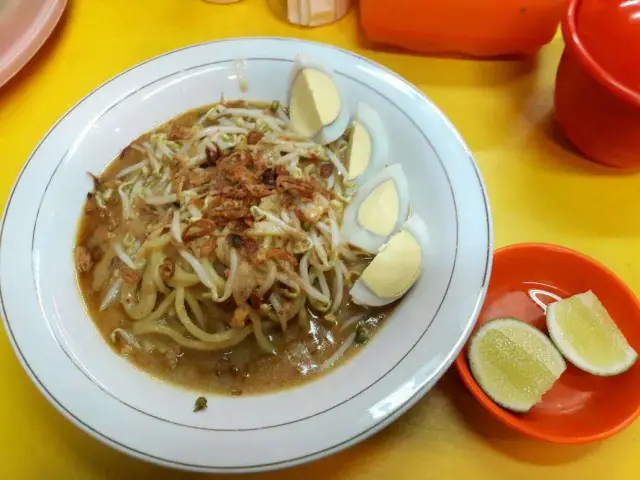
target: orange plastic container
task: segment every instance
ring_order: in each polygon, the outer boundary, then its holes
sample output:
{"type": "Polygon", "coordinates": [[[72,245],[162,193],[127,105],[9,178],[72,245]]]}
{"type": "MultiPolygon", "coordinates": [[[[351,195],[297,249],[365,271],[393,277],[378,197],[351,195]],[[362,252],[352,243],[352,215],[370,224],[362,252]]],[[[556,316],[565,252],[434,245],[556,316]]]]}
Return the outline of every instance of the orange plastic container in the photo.
{"type": "Polygon", "coordinates": [[[566,8],[567,0],[374,0],[360,0],[360,20],[367,37],[374,42],[397,46],[419,52],[433,54],[457,54],[486,57],[535,53],[553,38],[566,8]]]}
{"type": "Polygon", "coordinates": [[[640,169],[640,0],[572,0],[566,16],[563,20],[563,33],[566,45],[557,75],[555,97],[556,117],[561,128],[570,141],[588,158],[607,165],[627,169],[640,169]]]}

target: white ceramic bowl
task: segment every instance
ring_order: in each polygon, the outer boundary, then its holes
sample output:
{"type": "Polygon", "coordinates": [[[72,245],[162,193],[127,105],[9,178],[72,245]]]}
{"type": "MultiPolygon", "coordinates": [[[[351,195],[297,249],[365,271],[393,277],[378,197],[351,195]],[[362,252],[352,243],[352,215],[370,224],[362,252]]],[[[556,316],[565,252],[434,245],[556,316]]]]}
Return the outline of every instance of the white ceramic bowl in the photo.
{"type": "Polygon", "coordinates": [[[421,92],[391,71],[353,53],[319,44],[283,39],[253,38],[209,43],[181,49],[143,63],[102,85],[63,116],[37,147],[24,167],[8,202],[0,238],[0,282],[3,317],[11,342],[27,373],[44,394],[66,417],[95,437],[120,450],[146,460],[173,467],[207,472],[243,472],[282,468],[309,461],[347,447],[378,431],[416,402],[446,371],[467,339],[484,298],[490,272],[492,245],[491,220],[485,188],[471,154],[449,121],[421,92]],[[285,101],[288,73],[298,52],[310,53],[333,67],[351,109],[361,100],[378,110],[389,134],[391,162],[401,162],[409,179],[412,209],[424,218],[430,231],[430,246],[424,257],[423,276],[398,306],[393,316],[360,354],[325,377],[299,388],[265,395],[238,398],[209,396],[209,409],[194,415],[192,408],[196,394],[158,381],[132,367],[107,346],[86,314],[75,281],[72,253],[77,223],[90,182],[87,171],[100,172],[132,139],[186,110],[217,101],[223,92],[230,98],[285,101]],[[237,75],[243,75],[249,88],[241,92],[237,75]]]}

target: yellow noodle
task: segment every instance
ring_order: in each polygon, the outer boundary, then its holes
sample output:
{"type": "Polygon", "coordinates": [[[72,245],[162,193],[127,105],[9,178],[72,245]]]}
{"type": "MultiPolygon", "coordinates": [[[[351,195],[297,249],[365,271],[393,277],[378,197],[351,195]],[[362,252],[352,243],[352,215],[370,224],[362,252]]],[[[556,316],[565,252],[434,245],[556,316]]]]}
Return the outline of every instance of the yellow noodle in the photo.
{"type": "Polygon", "coordinates": [[[200,280],[197,275],[189,273],[176,264],[174,274],[167,282],[168,285],[173,288],[184,287],[190,287],[199,284],[200,280]]]}
{"type": "Polygon", "coordinates": [[[208,259],[201,259],[201,263],[206,272],[208,273],[214,284],[218,290],[224,290],[226,282],[224,279],[219,276],[217,272],[208,259]]]}
{"type": "Polygon", "coordinates": [[[198,325],[202,330],[206,329],[206,318],[202,310],[196,297],[189,292],[189,290],[185,290],[184,293],[185,299],[197,321],[198,325]]]}
{"type": "Polygon", "coordinates": [[[279,323],[283,332],[286,331],[287,325],[287,321],[282,314],[281,310],[282,306],[280,302],[279,297],[274,294],[270,294],[269,301],[272,307],[276,314],[279,323]]]}
{"type": "Polygon", "coordinates": [[[178,344],[183,347],[190,349],[205,351],[219,350],[231,347],[238,344],[248,336],[252,330],[249,326],[242,329],[231,329],[219,334],[216,341],[204,341],[191,339],[184,336],[169,327],[161,325],[145,323],[136,323],[130,330],[133,335],[155,334],[164,335],[169,337],[178,344]]]}
{"type": "Polygon", "coordinates": [[[265,295],[268,290],[272,287],[274,283],[276,278],[277,270],[276,266],[274,262],[270,261],[268,264],[268,272],[258,291],[257,295],[261,298],[265,295]]]}
{"type": "Polygon", "coordinates": [[[92,290],[98,292],[104,286],[109,279],[111,274],[111,264],[113,259],[116,255],[113,249],[109,249],[102,257],[96,265],[93,270],[92,283],[92,290]]]}
{"type": "Polygon", "coordinates": [[[223,319],[225,316],[225,312],[223,312],[221,308],[210,299],[212,298],[201,298],[200,301],[206,310],[208,314],[208,322],[213,328],[214,332],[220,332],[225,330],[225,325],[223,319]]]}
{"type": "Polygon", "coordinates": [[[308,332],[310,327],[309,314],[305,306],[306,304],[306,295],[303,294],[301,297],[302,306],[298,312],[298,319],[299,325],[303,328],[305,332],[308,332]]]}
{"type": "Polygon", "coordinates": [[[151,257],[151,262],[153,266],[153,273],[154,283],[157,289],[162,293],[167,295],[170,291],[166,286],[160,274],[160,266],[164,261],[166,257],[158,250],[154,250],[151,257]]]}
{"type": "Polygon", "coordinates": [[[199,339],[206,342],[218,342],[222,339],[229,337],[229,330],[221,333],[210,334],[204,331],[194,324],[188,316],[185,306],[185,291],[183,287],[176,288],[175,308],[178,317],[188,332],[199,339]]]}
{"type": "Polygon", "coordinates": [[[130,285],[125,282],[121,296],[121,302],[128,316],[136,321],[149,315],[152,311],[156,303],[157,297],[157,291],[154,280],[154,275],[152,262],[148,262],[143,275],[139,292],[136,285],[130,285]],[[136,304],[135,300],[136,296],[140,299],[136,304]]]}
{"type": "Polygon", "coordinates": [[[159,320],[168,312],[169,308],[173,305],[176,294],[176,290],[172,290],[163,300],[155,311],[148,316],[141,320],[139,323],[151,323],[155,322],[159,320]]]}
{"type": "Polygon", "coordinates": [[[276,274],[276,280],[289,288],[285,296],[289,298],[296,298],[301,294],[301,289],[298,283],[296,283],[296,280],[291,278],[286,274],[276,274]]]}
{"type": "Polygon", "coordinates": [[[251,309],[249,315],[253,325],[253,329],[256,340],[259,346],[265,351],[272,354],[276,354],[276,350],[264,334],[262,328],[262,323],[260,315],[251,309]]]}
{"type": "Polygon", "coordinates": [[[146,241],[141,248],[141,254],[149,250],[158,248],[162,248],[169,244],[171,237],[170,232],[162,235],[151,240],[146,241]]]}

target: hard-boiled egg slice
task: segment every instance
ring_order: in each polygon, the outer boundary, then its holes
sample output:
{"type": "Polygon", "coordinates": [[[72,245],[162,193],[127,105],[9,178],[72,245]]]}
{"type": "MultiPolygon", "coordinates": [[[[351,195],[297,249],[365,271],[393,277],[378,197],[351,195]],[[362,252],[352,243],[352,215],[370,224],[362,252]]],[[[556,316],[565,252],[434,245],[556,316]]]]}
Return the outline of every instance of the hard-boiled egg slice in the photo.
{"type": "Polygon", "coordinates": [[[370,253],[376,253],[381,246],[387,241],[388,237],[397,231],[407,218],[409,210],[409,193],[407,179],[400,164],[393,164],[381,170],[358,190],[345,210],[341,232],[342,240],[370,253]]]}
{"type": "Polygon", "coordinates": [[[377,172],[387,159],[389,152],[389,146],[388,137],[382,120],[376,111],[366,103],[358,103],[357,112],[352,121],[346,160],[348,173],[348,181],[360,185],[377,172]]]}
{"type": "Polygon", "coordinates": [[[375,307],[384,306],[401,298],[416,282],[422,272],[423,253],[428,241],[428,234],[426,224],[418,215],[414,214],[402,227],[400,231],[391,237],[367,267],[351,289],[350,294],[356,304],[375,307]]]}
{"type": "Polygon", "coordinates": [[[325,145],[338,139],[345,131],[349,122],[349,116],[343,99],[332,70],[310,57],[298,55],[291,73],[289,97],[290,118],[292,127],[304,136],[311,138],[316,142],[325,145]]]}
{"type": "Polygon", "coordinates": [[[347,153],[347,172],[348,170],[347,180],[353,182],[365,172],[370,165],[372,158],[373,144],[371,136],[365,126],[357,120],[355,118],[351,126],[351,130],[349,136],[349,141],[347,153]]]}

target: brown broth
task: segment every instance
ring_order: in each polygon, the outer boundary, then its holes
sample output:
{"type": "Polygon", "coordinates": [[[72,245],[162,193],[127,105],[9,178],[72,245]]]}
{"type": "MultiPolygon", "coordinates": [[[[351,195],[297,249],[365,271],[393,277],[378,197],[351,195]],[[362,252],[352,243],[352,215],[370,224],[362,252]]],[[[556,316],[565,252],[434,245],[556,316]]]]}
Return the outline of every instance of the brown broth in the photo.
{"type": "MultiPolygon", "coordinates": [[[[348,334],[336,334],[329,326],[318,320],[311,320],[311,333],[301,332],[297,325],[291,325],[285,333],[275,331],[268,336],[278,349],[278,355],[268,355],[261,351],[251,336],[238,345],[228,350],[207,352],[183,349],[176,355],[175,344],[162,337],[147,337],[149,341],[165,345],[170,348],[165,354],[158,349],[148,353],[140,349],[124,356],[140,369],[160,379],[197,391],[237,395],[261,393],[293,387],[321,376],[324,372],[317,371],[319,365],[331,357],[348,334]]],[[[118,355],[122,354],[118,347],[108,338],[114,328],[126,328],[131,324],[120,303],[100,313],[99,308],[100,299],[91,291],[89,275],[81,275],[80,280],[81,290],[90,315],[104,339],[118,355]]],[[[377,331],[389,312],[369,316],[366,324],[372,334],[377,331]]],[[[354,344],[337,363],[327,371],[341,364],[359,351],[362,345],[354,344]]]]}
{"type": "MultiPolygon", "coordinates": [[[[264,354],[251,335],[234,347],[225,350],[204,352],[182,348],[166,337],[151,335],[140,337],[142,349],[124,349],[122,344],[114,344],[109,337],[115,328],[127,328],[133,325],[119,301],[102,312],[99,308],[102,293],[92,291],[92,272],[78,273],[78,283],[89,314],[102,336],[118,355],[122,355],[138,368],[159,379],[201,392],[210,392],[236,395],[255,394],[292,387],[318,377],[358,352],[363,345],[357,342],[330,368],[321,371],[320,366],[336,352],[345,339],[354,333],[355,327],[340,332],[339,325],[355,314],[357,307],[347,304],[336,314],[338,325],[310,315],[310,332],[302,331],[296,318],[290,321],[286,331],[272,327],[266,334],[277,350],[277,355],[264,354]]],[[[102,215],[85,212],[79,224],[76,245],[85,247],[98,255],[106,249],[96,232],[120,223],[120,204],[115,200],[102,215]]],[[[109,164],[101,179],[113,178],[117,172],[140,161],[143,155],[135,149],[125,148],[119,157],[109,164]]],[[[390,312],[388,308],[383,310],[368,310],[361,325],[365,325],[369,334],[376,332],[390,312]]],[[[188,126],[211,106],[187,112],[172,122],[188,126]]],[[[167,130],[169,122],[142,136],[139,140],[148,138],[151,133],[167,130]]],[[[220,308],[230,317],[234,309],[223,304],[220,308]]],[[[166,323],[178,322],[175,318],[165,318],[166,323]]],[[[159,295],[156,306],[162,301],[163,296],[159,295]]],[[[117,226],[115,232],[124,227],[117,226]]],[[[345,299],[349,292],[345,288],[345,299]]]]}

